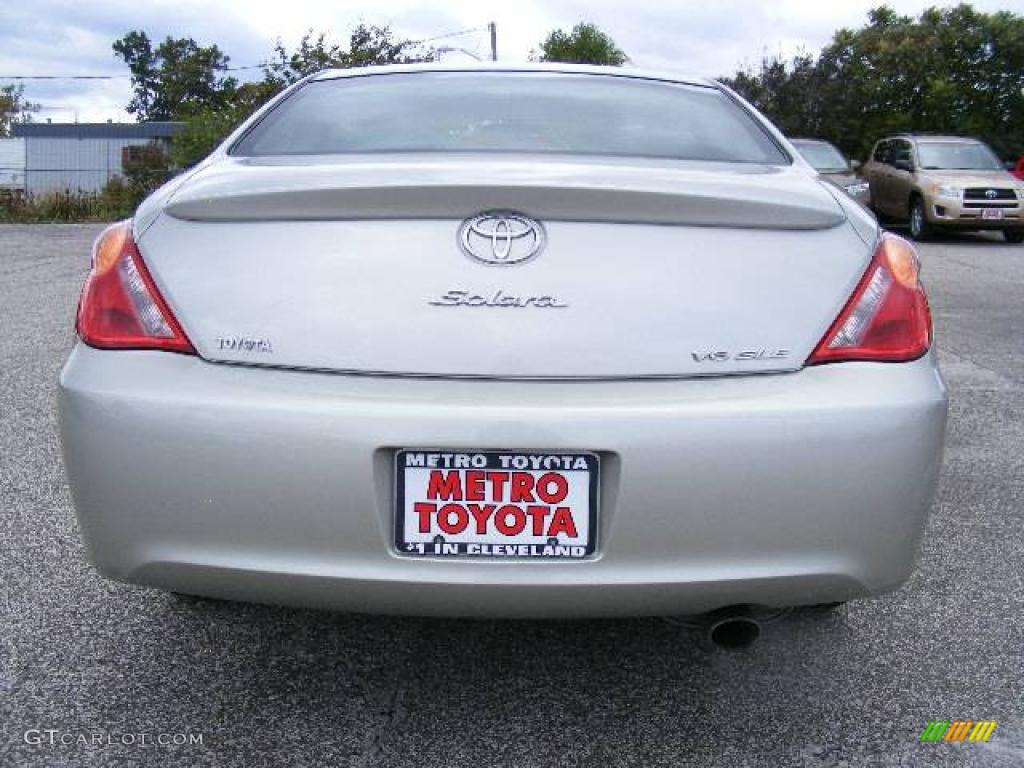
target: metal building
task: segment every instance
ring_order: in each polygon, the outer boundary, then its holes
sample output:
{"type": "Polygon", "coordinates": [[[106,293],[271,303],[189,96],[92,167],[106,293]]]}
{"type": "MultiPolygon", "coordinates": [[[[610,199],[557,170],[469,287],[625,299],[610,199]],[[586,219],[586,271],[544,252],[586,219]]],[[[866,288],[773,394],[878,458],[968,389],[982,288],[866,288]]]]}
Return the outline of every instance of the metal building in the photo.
{"type": "Polygon", "coordinates": [[[95,192],[101,190],[110,178],[122,173],[124,160],[131,147],[145,145],[154,141],[166,144],[184,126],[181,122],[149,122],[142,123],[17,123],[12,126],[12,135],[25,141],[24,188],[31,195],[64,190],[95,192]]]}
{"type": "Polygon", "coordinates": [[[25,138],[0,138],[0,190],[25,190],[25,138]]]}

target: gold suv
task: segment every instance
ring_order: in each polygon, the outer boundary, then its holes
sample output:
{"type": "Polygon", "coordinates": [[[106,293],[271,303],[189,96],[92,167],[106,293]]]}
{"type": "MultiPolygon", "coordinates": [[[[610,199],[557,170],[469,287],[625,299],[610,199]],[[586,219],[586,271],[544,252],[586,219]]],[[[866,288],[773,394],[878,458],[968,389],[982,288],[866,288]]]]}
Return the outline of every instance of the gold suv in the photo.
{"type": "Polygon", "coordinates": [[[978,140],[963,137],[920,135],[899,135],[878,141],[862,171],[870,186],[870,206],[878,216],[909,221],[911,235],[919,241],[939,229],[982,230],[1001,230],[1009,243],[1024,242],[1024,184],[1008,173],[990,148],[978,140]]]}

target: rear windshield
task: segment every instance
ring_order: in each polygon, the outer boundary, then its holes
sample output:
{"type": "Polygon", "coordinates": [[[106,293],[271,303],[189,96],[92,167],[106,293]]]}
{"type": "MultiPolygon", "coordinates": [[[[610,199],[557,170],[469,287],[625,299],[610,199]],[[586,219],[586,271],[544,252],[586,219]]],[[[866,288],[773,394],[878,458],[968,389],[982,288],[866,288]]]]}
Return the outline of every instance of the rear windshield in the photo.
{"type": "Polygon", "coordinates": [[[516,152],[629,156],[784,165],[790,160],[746,110],[716,88],[615,76],[551,73],[424,72],[350,77],[311,82],[300,88],[266,116],[235,145],[231,154],[246,156],[400,152],[516,152]]]}

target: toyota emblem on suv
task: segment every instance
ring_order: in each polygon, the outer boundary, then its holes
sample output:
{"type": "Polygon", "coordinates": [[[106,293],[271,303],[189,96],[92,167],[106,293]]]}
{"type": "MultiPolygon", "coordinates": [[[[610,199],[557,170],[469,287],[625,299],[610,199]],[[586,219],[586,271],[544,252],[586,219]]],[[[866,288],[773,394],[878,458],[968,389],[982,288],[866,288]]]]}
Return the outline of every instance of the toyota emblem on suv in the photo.
{"type": "Polygon", "coordinates": [[[506,211],[489,211],[477,215],[463,222],[459,232],[459,244],[464,253],[479,262],[491,265],[511,265],[523,263],[537,256],[545,244],[545,233],[540,223],[522,214],[506,211]]]}

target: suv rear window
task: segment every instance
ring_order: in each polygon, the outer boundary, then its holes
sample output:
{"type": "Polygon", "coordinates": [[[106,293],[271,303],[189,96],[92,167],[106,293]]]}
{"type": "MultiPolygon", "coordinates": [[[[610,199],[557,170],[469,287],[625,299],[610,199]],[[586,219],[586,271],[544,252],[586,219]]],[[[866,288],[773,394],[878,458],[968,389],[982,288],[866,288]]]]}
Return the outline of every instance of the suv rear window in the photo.
{"type": "Polygon", "coordinates": [[[346,77],[307,83],[282,102],[236,143],[231,154],[245,156],[399,152],[517,152],[630,156],[782,165],[791,161],[745,108],[717,88],[619,76],[530,72],[423,72],[346,77]]]}

